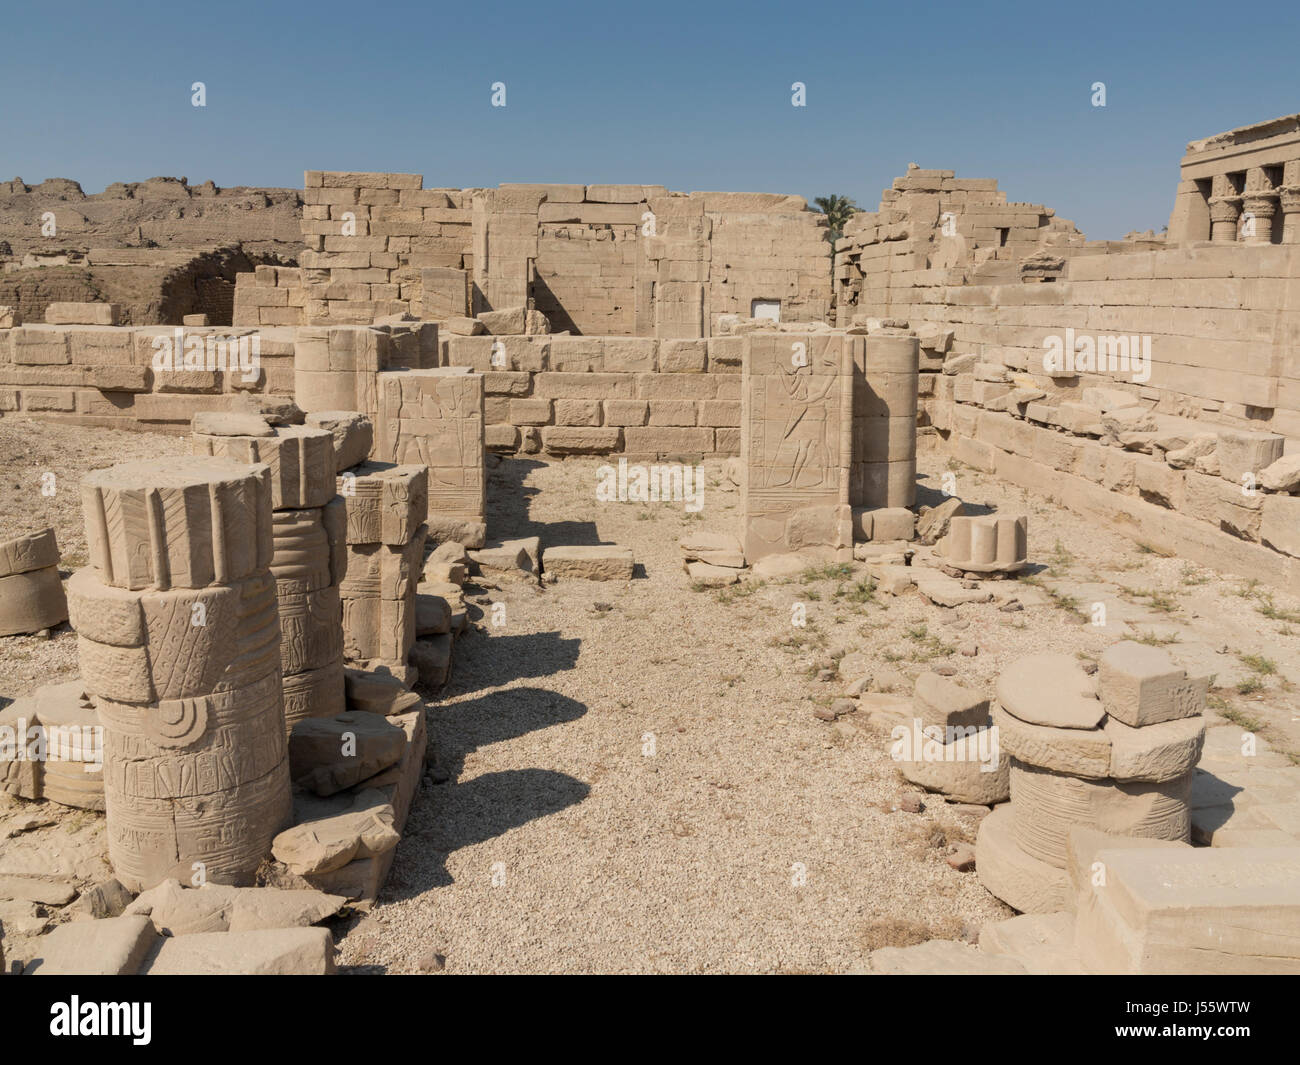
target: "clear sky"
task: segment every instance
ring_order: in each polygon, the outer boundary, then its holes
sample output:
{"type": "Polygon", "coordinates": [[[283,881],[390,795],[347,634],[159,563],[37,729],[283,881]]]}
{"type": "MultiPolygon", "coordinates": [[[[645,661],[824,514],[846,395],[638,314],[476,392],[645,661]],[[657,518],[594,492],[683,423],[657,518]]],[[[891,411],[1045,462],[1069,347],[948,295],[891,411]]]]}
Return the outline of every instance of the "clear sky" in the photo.
{"type": "Polygon", "coordinates": [[[909,161],[971,177],[997,177],[1010,200],[1046,203],[1096,239],[1166,224],[1186,141],[1300,110],[1300,4],[1267,0],[1238,5],[1205,2],[867,3],[842,4],[661,2],[642,4],[461,0],[455,4],[364,2],[76,3],[11,5],[0,26],[0,178],[73,177],[92,193],[109,183],[165,175],[219,184],[300,187],[304,168],[421,172],[428,186],[483,186],[508,181],[651,183],[682,191],[716,189],[848,195],[869,209],[909,161]],[[191,106],[191,84],[206,83],[206,108],[191,106]],[[491,107],[492,83],[506,83],[506,107],[491,107]],[[806,84],[806,108],[790,104],[795,81],[806,84]],[[1092,84],[1106,85],[1106,107],[1092,107],[1092,84]]]}

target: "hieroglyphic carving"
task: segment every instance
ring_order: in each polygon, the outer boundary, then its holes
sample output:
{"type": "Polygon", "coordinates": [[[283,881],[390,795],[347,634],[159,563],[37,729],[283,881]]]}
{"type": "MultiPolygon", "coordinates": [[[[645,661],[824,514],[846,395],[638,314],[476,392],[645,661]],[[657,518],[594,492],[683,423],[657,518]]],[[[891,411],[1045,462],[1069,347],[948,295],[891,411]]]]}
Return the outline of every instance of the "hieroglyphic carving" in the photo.
{"type": "Polygon", "coordinates": [[[851,421],[851,360],[844,337],[815,334],[755,334],[747,337],[742,382],[742,453],[747,468],[742,496],[744,553],[751,561],[769,554],[803,551],[836,558],[852,550],[848,499],[848,474],[851,421]]]}
{"type": "Polygon", "coordinates": [[[376,454],[379,459],[399,463],[418,463],[428,466],[428,516],[431,532],[454,534],[459,524],[485,522],[483,376],[458,368],[433,369],[379,374],[380,406],[376,454]]]}
{"type": "Polygon", "coordinates": [[[103,726],[104,788],[109,854],[120,881],[139,891],[173,875],[190,883],[200,868],[204,879],[222,883],[250,883],[274,836],[291,814],[285,734],[276,586],[270,572],[270,488],[266,466],[238,467],[224,460],[194,458],[158,463],[129,463],[92,475],[83,493],[88,523],[102,533],[96,566],[75,573],[68,586],[85,690],[93,699],[103,726]],[[113,587],[108,578],[145,586],[144,591],[113,587]]]}

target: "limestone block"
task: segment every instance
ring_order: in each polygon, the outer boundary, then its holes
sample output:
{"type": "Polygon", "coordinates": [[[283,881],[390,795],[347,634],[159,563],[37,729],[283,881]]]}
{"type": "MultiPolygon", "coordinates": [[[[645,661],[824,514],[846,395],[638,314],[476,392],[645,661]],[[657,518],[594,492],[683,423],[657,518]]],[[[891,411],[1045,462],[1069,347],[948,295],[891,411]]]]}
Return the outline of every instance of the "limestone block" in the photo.
{"type": "Polygon", "coordinates": [[[355,859],[378,856],[394,848],[401,838],[394,826],[395,810],[381,791],[368,789],[351,798],[350,804],[343,807],[322,805],[320,812],[297,823],[276,836],[272,846],[273,855],[293,872],[302,875],[326,873],[340,869],[355,859]]]}
{"type": "Polygon", "coordinates": [[[1271,492],[1294,492],[1300,488],[1300,453],[1281,457],[1262,470],[1259,477],[1259,482],[1262,487],[1271,492]]]}
{"type": "Polygon", "coordinates": [[[289,737],[290,776],[295,786],[304,788],[319,796],[333,795],[378,774],[400,760],[406,745],[406,733],[380,714],[352,711],[326,718],[312,718],[296,723],[289,737]]]}
{"type": "Polygon", "coordinates": [[[1269,495],[1263,501],[1259,536],[1262,542],[1273,549],[1294,557],[1300,557],[1300,497],[1293,496],[1269,495]]]}
{"type": "Polygon", "coordinates": [[[1222,429],[1218,431],[1219,440],[1215,453],[1218,457],[1220,477],[1238,484],[1243,484],[1242,478],[1248,475],[1252,478],[1252,484],[1257,483],[1264,470],[1283,457],[1285,437],[1279,434],[1222,429]]]}
{"type": "Polygon", "coordinates": [[[483,548],[469,552],[469,558],[481,570],[516,576],[520,573],[535,574],[539,572],[540,554],[540,539],[536,537],[526,537],[520,539],[490,543],[483,548]]]}
{"type": "Polygon", "coordinates": [[[1089,906],[1080,906],[1076,929],[1076,945],[1087,969],[1095,973],[1300,974],[1300,946],[1293,931],[1300,925],[1300,848],[1239,848],[1137,849],[1101,849],[1095,854],[1106,873],[1104,885],[1092,885],[1089,906]]]}
{"type": "Polygon", "coordinates": [[[143,916],[133,915],[89,921],[76,921],[58,926],[38,940],[36,954],[22,971],[24,975],[87,976],[136,975],[159,939],[149,919],[143,916]]]}
{"type": "Polygon", "coordinates": [[[369,417],[360,412],[340,410],[322,410],[309,413],[305,422],[310,426],[327,430],[333,435],[335,474],[363,463],[369,458],[373,445],[374,427],[369,417]]]}
{"type": "Polygon", "coordinates": [[[311,890],[263,887],[237,888],[208,883],[196,888],[182,887],[177,879],[168,879],[141,894],[124,909],[124,916],[147,916],[158,934],[172,937],[227,931],[240,932],[307,927],[336,914],[346,902],[345,898],[311,890]]]}
{"type": "Polygon", "coordinates": [[[135,590],[147,588],[196,588],[243,579],[268,566],[272,547],[270,511],[271,471],[266,465],[248,466],[216,458],[180,457],[164,461],[136,460],[87,474],[81,484],[82,499],[90,561],[105,584],[135,590]]]}
{"type": "Polygon", "coordinates": [[[985,727],[991,723],[989,699],[949,678],[927,671],[917,676],[913,694],[914,710],[923,727],[929,726],[970,728],[985,727]]]}
{"type": "Polygon", "coordinates": [[[703,561],[688,561],[685,565],[686,571],[692,584],[701,586],[705,588],[717,588],[724,587],[737,583],[740,578],[740,571],[736,568],[716,565],[703,561]]]}
{"type": "Polygon", "coordinates": [[[953,801],[983,805],[1005,802],[1009,796],[1009,760],[999,752],[995,733],[991,730],[955,726],[962,731],[948,742],[940,742],[949,734],[940,732],[937,726],[932,726],[934,733],[912,751],[899,751],[912,756],[898,758],[899,769],[907,780],[931,791],[939,792],[953,801]]]}
{"type": "Polygon", "coordinates": [[[346,542],[350,545],[384,544],[401,546],[407,544],[424,523],[428,505],[427,468],[421,465],[397,465],[386,462],[368,461],[342,472],[337,479],[338,496],[342,498],[346,521],[346,542]]]}
{"type": "Polygon", "coordinates": [[[631,580],[633,572],[633,554],[631,549],[614,545],[558,545],[545,548],[542,560],[546,572],[559,577],[595,580],[631,580]]]}
{"type": "Polygon", "coordinates": [[[438,634],[416,640],[411,650],[411,662],[418,672],[420,681],[425,687],[435,691],[442,687],[449,678],[452,664],[453,638],[450,634],[438,634]]]}
{"type": "Polygon", "coordinates": [[[327,928],[304,927],[233,932],[207,932],[165,938],[145,970],[145,975],[170,975],[215,976],[232,975],[302,976],[329,975],[335,972],[333,936],[327,928]]]}
{"type": "Polygon", "coordinates": [[[107,326],[118,326],[120,318],[120,305],[111,303],[69,302],[52,302],[45,307],[45,324],[58,325],[75,325],[79,324],[107,326]]]}
{"type": "Polygon", "coordinates": [[[344,656],[349,660],[362,662],[375,659],[404,664],[415,637],[415,598],[426,531],[422,525],[416,535],[404,545],[376,544],[349,544],[347,549],[348,565],[340,590],[343,605],[344,656]]]}
{"type": "Polygon", "coordinates": [[[910,541],[915,537],[916,517],[912,511],[899,507],[885,507],[862,511],[863,530],[866,528],[865,521],[870,520],[870,535],[868,539],[875,541],[910,541]]]}
{"type": "Polygon", "coordinates": [[[1100,697],[1106,712],[1118,721],[1134,728],[1200,715],[1205,707],[1209,677],[1189,678],[1184,670],[1178,667],[1165,649],[1123,640],[1109,648],[1101,656],[1098,674],[1100,697]]]}
{"type": "Polygon", "coordinates": [[[987,953],[969,944],[948,940],[931,940],[909,947],[884,947],[872,951],[868,959],[869,973],[891,975],[990,976],[999,975],[1025,975],[1025,967],[1016,959],[1003,955],[987,953]]]}
{"type": "Polygon", "coordinates": [[[1012,757],[1010,773],[1012,807],[1015,813],[1015,839],[1022,852],[1063,870],[1066,866],[1066,837],[1071,826],[1081,825],[1117,835],[1141,836],[1187,842],[1190,838],[1190,801],[1191,773],[1163,782],[1118,782],[1110,779],[1087,780],[1029,766],[1012,757]]]}
{"type": "Polygon", "coordinates": [[[1027,515],[1007,516],[996,515],[966,516],[954,516],[950,521],[948,534],[942,542],[943,557],[954,567],[969,572],[1015,572],[1027,565],[1027,515]]]}

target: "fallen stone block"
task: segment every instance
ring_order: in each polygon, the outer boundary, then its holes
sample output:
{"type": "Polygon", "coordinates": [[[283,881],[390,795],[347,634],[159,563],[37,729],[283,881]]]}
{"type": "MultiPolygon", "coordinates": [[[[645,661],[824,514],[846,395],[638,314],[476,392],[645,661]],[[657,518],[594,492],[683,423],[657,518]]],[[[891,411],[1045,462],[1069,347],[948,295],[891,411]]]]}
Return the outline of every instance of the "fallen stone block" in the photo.
{"type": "Polygon", "coordinates": [[[595,580],[631,580],[633,573],[634,563],[632,549],[616,545],[560,545],[546,548],[542,558],[542,565],[548,574],[559,577],[595,580]]]}
{"type": "Polygon", "coordinates": [[[333,795],[373,776],[399,761],[406,745],[406,734],[383,715],[353,711],[330,718],[309,718],[295,723],[289,738],[290,777],[295,786],[306,789],[320,796],[333,795]]]}
{"type": "Polygon", "coordinates": [[[449,633],[422,638],[415,641],[410,654],[410,660],[417,670],[420,681],[425,687],[434,690],[441,688],[449,679],[452,665],[453,639],[449,633]]]}
{"type": "Polygon", "coordinates": [[[1024,914],[1002,921],[986,924],[980,931],[979,948],[986,953],[1008,957],[1020,963],[1029,975],[1082,975],[1085,971],[1074,944],[1074,917],[1072,913],[1062,911],[1048,914],[1024,914]]]}
{"type": "Polygon", "coordinates": [[[728,567],[722,567],[700,561],[686,562],[686,571],[692,584],[710,588],[724,587],[737,583],[740,579],[740,570],[728,567]]]}
{"type": "Polygon", "coordinates": [[[306,927],[249,931],[200,933],[165,939],[143,972],[147,975],[329,975],[336,972],[333,937],[327,928],[306,927]]]}
{"type": "Polygon", "coordinates": [[[405,713],[423,704],[421,697],[396,678],[389,674],[348,668],[344,670],[345,696],[349,709],[382,715],[388,717],[405,713]]]}
{"type": "Polygon", "coordinates": [[[133,915],[90,921],[77,921],[58,926],[37,941],[37,953],[23,970],[24,975],[93,976],[98,975],[136,975],[158,940],[158,935],[148,917],[133,915]]]}
{"type": "Polygon", "coordinates": [[[1108,648],[1101,657],[1097,674],[1101,702],[1108,714],[1119,721],[1135,728],[1201,714],[1205,705],[1209,678],[1190,679],[1164,649],[1131,641],[1123,641],[1108,648]]]}
{"type": "Polygon", "coordinates": [[[1244,848],[1101,849],[1094,859],[1104,867],[1103,883],[1091,882],[1090,905],[1080,907],[1076,925],[1076,943],[1087,970],[1096,973],[1173,974],[1298,974],[1300,965],[1300,848],[1244,848]]]}
{"type": "Polygon", "coordinates": [[[537,574],[541,542],[539,537],[527,537],[521,539],[491,543],[481,549],[468,552],[470,558],[480,571],[489,571],[506,575],[537,574]]]}
{"type": "Polygon", "coordinates": [[[305,424],[331,432],[333,439],[336,473],[358,466],[368,460],[374,441],[373,423],[364,413],[353,411],[322,411],[307,413],[305,424]]]}
{"type": "MultiPolygon", "coordinates": [[[[327,873],[341,868],[355,859],[374,857],[395,848],[401,837],[394,827],[395,812],[385,796],[377,790],[369,789],[358,795],[348,806],[316,807],[306,803],[306,818],[276,836],[272,845],[272,854],[295,874],[302,875],[327,873]]],[[[295,818],[300,805],[295,802],[295,818]]]]}

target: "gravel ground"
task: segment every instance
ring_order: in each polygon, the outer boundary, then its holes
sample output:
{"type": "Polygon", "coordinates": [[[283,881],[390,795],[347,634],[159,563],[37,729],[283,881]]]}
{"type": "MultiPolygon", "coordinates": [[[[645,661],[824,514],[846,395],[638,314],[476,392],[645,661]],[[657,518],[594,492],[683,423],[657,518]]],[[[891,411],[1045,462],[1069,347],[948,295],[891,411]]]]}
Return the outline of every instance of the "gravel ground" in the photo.
{"type": "MultiPolygon", "coordinates": [[[[676,543],[687,531],[734,529],[740,500],[711,463],[703,512],[689,516],[680,504],[596,503],[596,459],[550,463],[514,458],[491,471],[489,525],[499,537],[538,535],[547,544],[613,542],[632,547],[640,567],[628,583],[498,581],[466,586],[481,629],[458,641],[453,679],[429,713],[434,765],[419,792],[384,897],[373,913],[342,929],[341,964],[355,972],[415,972],[433,952],[445,957],[445,972],[818,972],[847,970],[878,946],[968,935],[1011,912],[944,860],[944,844],[973,839],[977,821],[933,796],[919,815],[895,810],[905,786],[888,757],[888,731],[862,711],[828,726],[812,712],[841,693],[845,681],[819,682],[816,671],[844,651],[868,655],[877,687],[904,690],[922,669],[951,664],[962,682],[989,692],[1000,669],[1018,655],[1047,649],[1093,657],[1128,629],[1181,647],[1209,648],[1223,666],[1214,705],[1286,749],[1300,749],[1292,681],[1300,671],[1298,603],[1185,563],[1142,552],[1132,541],[976,472],[952,467],[963,499],[1030,516],[1030,558],[1043,566],[1033,581],[993,586],[1020,594],[1024,610],[1006,614],[991,603],[939,609],[912,592],[899,598],[854,591],[866,573],[744,585],[721,591],[691,590],[676,543]],[[1110,603],[1113,624],[1098,631],[1072,609],[1100,596],[1110,603]],[[807,607],[807,628],[790,626],[792,604],[807,607]],[[505,604],[504,625],[492,626],[493,603],[505,604]],[[956,653],[968,641],[979,646],[975,658],[956,653]]],[[[10,474],[0,484],[0,536],[53,523],[68,571],[86,560],[76,482],[84,471],[129,458],[185,453],[180,437],[73,429],[0,418],[0,450],[10,474]],[[40,496],[40,474],[56,474],[58,494],[40,496]]],[[[75,639],[65,627],[50,639],[0,638],[0,703],[76,670],[75,639]]],[[[930,485],[951,467],[925,452],[920,463],[930,485]]]]}

